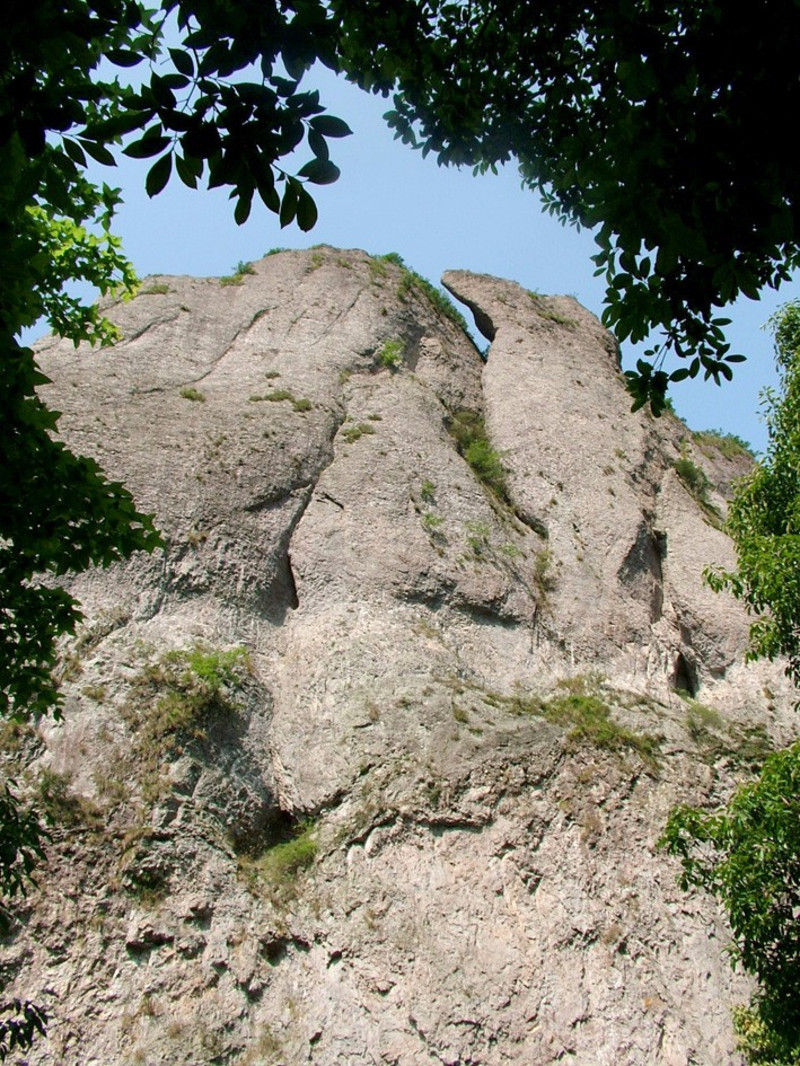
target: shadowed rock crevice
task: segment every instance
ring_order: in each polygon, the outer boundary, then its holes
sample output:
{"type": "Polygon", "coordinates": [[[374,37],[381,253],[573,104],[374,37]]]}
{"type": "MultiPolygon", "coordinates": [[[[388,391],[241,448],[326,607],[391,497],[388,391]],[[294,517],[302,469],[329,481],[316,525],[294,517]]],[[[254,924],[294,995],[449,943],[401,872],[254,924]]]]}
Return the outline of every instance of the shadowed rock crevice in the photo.
{"type": "Polygon", "coordinates": [[[549,536],[549,531],[546,523],[543,519],[536,515],[531,513],[521,505],[517,504],[512,504],[513,513],[517,519],[546,542],[549,536]]]}
{"type": "Polygon", "coordinates": [[[684,692],[693,697],[698,693],[699,685],[696,667],[688,656],[679,651],[675,659],[671,681],[674,691],[684,692]]]}
{"type": "Polygon", "coordinates": [[[661,549],[658,536],[646,523],[642,523],[637,538],[629,550],[618,572],[618,577],[623,586],[627,588],[632,596],[645,602],[649,608],[651,623],[656,623],[661,618],[664,598],[663,587],[663,575],[661,563],[661,549]]]}
{"type": "MultiPolygon", "coordinates": [[[[290,548],[291,544],[291,533],[302,515],[302,510],[289,529],[282,534],[278,541],[274,568],[275,572],[269,584],[263,591],[260,597],[260,608],[262,616],[267,620],[280,626],[285,620],[287,612],[296,610],[300,605],[291,560],[290,548]]],[[[310,491],[306,499],[310,498],[310,491]]]]}

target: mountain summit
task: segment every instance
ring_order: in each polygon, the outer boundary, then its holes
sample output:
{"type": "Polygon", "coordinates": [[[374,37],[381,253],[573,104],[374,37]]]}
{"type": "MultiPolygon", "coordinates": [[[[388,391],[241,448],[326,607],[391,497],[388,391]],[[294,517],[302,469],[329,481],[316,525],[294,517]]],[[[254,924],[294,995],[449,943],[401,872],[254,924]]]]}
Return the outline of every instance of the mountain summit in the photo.
{"type": "Polygon", "coordinates": [[[123,335],[112,352],[95,353],[49,338],[37,348],[65,439],[129,487],[166,536],[164,552],[79,576],[69,586],[85,607],[86,625],[63,652],[64,721],[9,738],[6,759],[54,820],[51,852],[27,911],[2,948],[8,995],[25,995],[49,1008],[51,1032],[25,1058],[31,1065],[316,1066],[547,1066],[668,1066],[737,1061],[729,1010],[750,991],[725,954],[727,935],[712,901],[677,890],[675,865],[656,845],[674,803],[719,804],[770,748],[793,737],[792,693],[778,665],[744,665],[748,621],[740,606],[703,585],[702,569],[734,562],[722,524],[727,488],[751,461],[726,441],[692,432],[671,415],[631,414],[614,339],[574,299],[531,294],[512,282],[456,271],[442,280],[491,345],[483,357],[444,297],[394,258],[323,248],[271,255],[228,278],[149,277],[134,300],[107,308],[123,335]]]}

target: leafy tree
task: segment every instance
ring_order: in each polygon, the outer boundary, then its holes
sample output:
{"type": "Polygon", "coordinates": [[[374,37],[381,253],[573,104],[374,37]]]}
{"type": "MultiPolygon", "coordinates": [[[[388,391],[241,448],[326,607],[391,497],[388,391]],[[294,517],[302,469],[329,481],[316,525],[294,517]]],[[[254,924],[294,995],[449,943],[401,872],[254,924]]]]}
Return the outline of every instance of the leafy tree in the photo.
{"type": "Polygon", "coordinates": [[[309,186],[337,179],[327,140],[349,133],[344,121],[324,113],[317,93],[300,91],[302,76],[318,60],[372,92],[396,93],[387,119],[400,138],[445,163],[485,170],[515,158],[525,181],[561,220],[597,230],[597,270],[608,278],[605,319],[621,339],[641,340],[657,329],[666,336],[629,378],[637,402],[661,407],[668,380],[703,374],[728,379],[739,356],[730,354],[718,309],[742,293],[755,298],[763,287],[781,284],[798,264],[798,178],[792,138],[785,136],[781,115],[796,113],[800,83],[785,72],[795,70],[800,31],[800,7],[792,0],[771,0],[765,5],[731,5],[718,0],[563,0],[556,9],[533,0],[401,0],[388,6],[372,0],[241,0],[166,0],[152,13],[131,0],[69,0],[68,5],[42,4],[38,23],[12,14],[11,45],[5,49],[14,73],[8,112],[29,153],[50,133],[58,167],[81,166],[86,154],[110,165],[119,138],[128,138],[126,154],[153,160],[146,186],[153,196],[174,176],[193,188],[202,180],[230,187],[237,222],[247,218],[256,192],[284,225],[294,220],[306,231],[317,218],[309,186]],[[149,73],[136,88],[97,73],[99,57],[123,69],[147,61],[149,73]],[[312,156],[294,175],[279,161],[304,142],[312,156]],[[668,347],[688,361],[669,376],[661,365],[668,347]],[[167,19],[176,43],[168,47],[162,26],[167,19]],[[83,53],[73,39],[78,34],[88,43],[83,53]],[[52,68],[64,81],[40,76],[52,68]]]}
{"type": "Polygon", "coordinates": [[[765,402],[768,442],[766,457],[740,485],[730,506],[727,528],[733,539],[737,555],[737,569],[732,572],[709,572],[707,578],[714,589],[727,588],[743,601],[749,611],[760,616],[751,625],[750,658],[787,656],[787,672],[796,685],[800,685],[800,301],[792,301],[770,320],[775,338],[778,367],[782,378],[779,393],[767,389],[765,402]]]}
{"type": "Polygon", "coordinates": [[[690,807],[678,807],[671,813],[662,841],[667,850],[681,859],[684,868],[679,882],[682,888],[699,887],[713,894],[724,905],[734,937],[733,960],[758,979],[759,991],[750,1007],[738,1010],[734,1018],[742,1046],[752,1063],[769,1063],[773,1066],[795,1066],[800,1060],[800,812],[800,743],[768,757],[758,780],[739,789],[724,809],[709,814],[690,807]]]}
{"type": "Polygon", "coordinates": [[[737,5],[718,0],[591,0],[565,0],[557,5],[474,0],[402,6],[402,13],[377,12],[361,39],[345,36],[344,69],[366,87],[400,87],[389,121],[403,140],[437,156],[441,163],[468,164],[482,171],[513,158],[519,161],[524,183],[541,194],[549,210],[563,221],[596,229],[598,272],[608,279],[604,320],[621,339],[643,340],[652,330],[663,330],[664,340],[628,377],[638,406],[649,400],[660,411],[667,383],[702,372],[718,381],[732,378],[732,364],[743,357],[730,354],[718,309],[742,293],[755,298],[764,286],[778,286],[800,262],[800,178],[794,160],[794,139],[786,136],[783,114],[794,114],[800,101],[800,82],[786,73],[797,69],[800,8],[793,0],[773,0],[763,5],[737,5]],[[661,364],[669,347],[687,362],[668,376],[661,364]]]}
{"type": "MultiPolygon", "coordinates": [[[[0,600],[0,714],[20,719],[58,710],[59,696],[51,675],[59,637],[73,632],[80,617],[79,605],[51,578],[127,556],[137,549],[153,550],[160,542],[150,517],[138,514],[128,491],[106,479],[94,461],[74,455],[56,436],[58,416],[37,398],[35,388],[46,381],[16,335],[45,314],[57,332],[76,341],[110,342],[116,334],[95,308],[82,305],[66,289],[70,280],[87,280],[102,292],[133,287],[133,275],[108,227],[118,198],[114,190],[94,186],[82,175],[83,155],[45,139],[77,122],[111,116],[115,110],[114,90],[93,89],[88,74],[106,47],[129,38],[127,21],[95,18],[85,5],[46,3],[32,5],[13,4],[0,45],[0,166],[5,177],[0,187],[0,600]]],[[[12,782],[4,782],[0,796],[0,912],[5,926],[12,920],[12,902],[25,892],[47,837],[36,814],[21,803],[12,782]]],[[[33,1003],[14,1001],[0,1006],[0,1060],[16,1048],[25,1049],[44,1028],[46,1014],[33,1003]]]]}
{"type": "MultiPolygon", "coordinates": [[[[750,1062],[784,1066],[800,1065],[800,742],[767,758],[759,779],[739,789],[724,809],[708,814],[684,805],[671,813],[662,842],[670,853],[680,857],[683,867],[681,887],[697,886],[712,893],[724,905],[735,939],[733,958],[759,981],[759,991],[750,1007],[742,1008],[734,1016],[742,1047],[750,1062]]],[[[769,440],[766,457],[737,488],[726,522],[737,552],[737,571],[708,574],[712,587],[729,589],[753,612],[766,612],[751,627],[750,658],[787,656],[787,674],[800,685],[800,386],[800,302],[792,302],[771,320],[782,381],[780,395],[769,391],[766,400],[769,440]]]]}
{"type": "MultiPolygon", "coordinates": [[[[23,808],[7,781],[0,792],[0,904],[0,931],[7,932],[13,917],[8,902],[24,894],[33,878],[34,867],[44,854],[44,845],[47,834],[34,811],[23,808]]],[[[0,1004],[0,1062],[16,1047],[23,1051],[32,1045],[36,1033],[44,1034],[47,1016],[42,1008],[31,1002],[16,999],[0,1004]]]]}
{"type": "Polygon", "coordinates": [[[767,759],[759,780],[740,789],[724,810],[710,815],[683,806],[672,813],[663,839],[669,851],[681,857],[684,869],[680,882],[682,889],[697,885],[714,894],[725,906],[735,938],[734,959],[758,978],[761,989],[752,1009],[739,1013],[738,1026],[754,1055],[750,1061],[800,1062],[800,931],[797,916],[800,905],[800,743],[767,759]]]}
{"type": "MultiPolygon", "coordinates": [[[[7,782],[0,796],[0,890],[7,901],[24,894],[33,877],[33,871],[37,861],[43,857],[46,833],[33,811],[23,809],[7,782]]],[[[44,1033],[47,1020],[46,1011],[32,1002],[15,999],[0,1005],[0,1061],[4,1061],[10,1052],[16,1049],[25,1050],[31,1046],[36,1035],[44,1033]]],[[[6,903],[0,898],[0,930],[6,931],[10,923],[12,915],[6,903]]]]}
{"type": "Polygon", "coordinates": [[[44,1035],[47,1015],[41,1008],[29,1001],[15,999],[0,1005],[0,1010],[5,1015],[0,1021],[0,1061],[4,1061],[9,1053],[17,1049],[23,1051],[30,1048],[37,1034],[44,1035]]]}

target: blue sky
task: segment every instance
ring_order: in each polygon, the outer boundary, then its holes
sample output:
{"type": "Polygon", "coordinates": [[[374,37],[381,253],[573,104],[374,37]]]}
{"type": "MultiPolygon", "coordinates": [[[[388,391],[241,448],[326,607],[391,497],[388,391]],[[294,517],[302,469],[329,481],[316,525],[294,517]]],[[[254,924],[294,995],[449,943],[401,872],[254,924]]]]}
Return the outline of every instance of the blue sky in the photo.
{"type": "MultiPolygon", "coordinates": [[[[281,231],[278,219],[255,200],[250,220],[241,228],[235,224],[227,191],[186,190],[174,176],[167,189],[151,201],[143,191],[147,163],[125,160],[115,171],[100,167],[96,177],[121,187],[124,201],[115,226],[140,276],[152,273],[217,275],[229,273],[239,261],[256,259],[275,246],[302,248],[318,243],[361,248],[376,254],[398,251],[409,266],[437,283],[446,269],[467,269],[508,278],[543,294],[572,294],[597,315],[602,311],[603,281],[594,277],[592,234],[564,227],[542,211],[536,195],[522,188],[513,166],[496,176],[473,177],[471,172],[442,168],[394,139],[381,118],[391,101],[369,96],[324,70],[307,75],[303,87],[320,87],[322,104],[349,123],[354,136],[331,143],[333,158],[343,172],[337,184],[312,189],[321,215],[314,230],[305,235],[293,226],[281,231]]],[[[735,368],[734,383],[720,388],[694,380],[673,387],[674,406],[693,428],[723,428],[763,449],[767,437],[758,413],[760,388],[775,381],[771,340],[762,327],[775,308],[798,294],[797,282],[756,302],[744,298],[724,313],[734,320],[729,332],[735,350],[748,356],[748,362],[735,368]]],[[[623,359],[628,366],[634,357],[633,348],[623,347],[623,359]]],[[[298,167],[308,153],[299,153],[298,167]]]]}

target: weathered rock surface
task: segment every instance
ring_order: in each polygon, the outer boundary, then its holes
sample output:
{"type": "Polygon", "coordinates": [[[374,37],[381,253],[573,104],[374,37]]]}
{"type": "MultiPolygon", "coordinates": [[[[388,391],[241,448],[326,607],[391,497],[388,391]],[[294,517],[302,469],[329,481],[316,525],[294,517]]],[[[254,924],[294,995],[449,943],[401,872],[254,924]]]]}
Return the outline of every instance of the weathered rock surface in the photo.
{"type": "Polygon", "coordinates": [[[741,778],[758,749],[792,736],[791,696],[779,668],[742,665],[748,622],[736,603],[711,594],[700,580],[704,566],[731,562],[730,544],[714,523],[719,491],[743,467],[699,449],[678,421],[630,414],[612,339],[571,299],[535,297],[509,282],[454,271],[444,284],[471,309],[492,346],[485,365],[468,336],[394,263],[325,248],[270,256],[232,286],[213,279],[155,278],[133,302],[109,309],[124,334],[113,353],[92,353],[47,340],[39,350],[65,438],[127,484],[167,537],[165,552],[74,580],[88,623],[64,655],[65,720],[18,739],[6,763],[25,762],[27,779],[58,821],[41,887],[2,951],[8,990],[44,1002],[52,1014],[50,1035],[25,1058],[30,1064],[382,1064],[658,1066],[737,1062],[729,1008],[749,993],[724,954],[727,937],[713,903],[677,890],[674,865],[655,846],[674,802],[719,802],[741,778]],[[505,499],[482,483],[453,440],[464,411],[481,416],[508,473],[505,499]],[[707,504],[696,501],[674,470],[680,457],[692,459],[713,482],[707,504]],[[614,723],[602,736],[590,726],[593,713],[614,723]],[[221,685],[199,675],[226,661],[221,685]]]}

